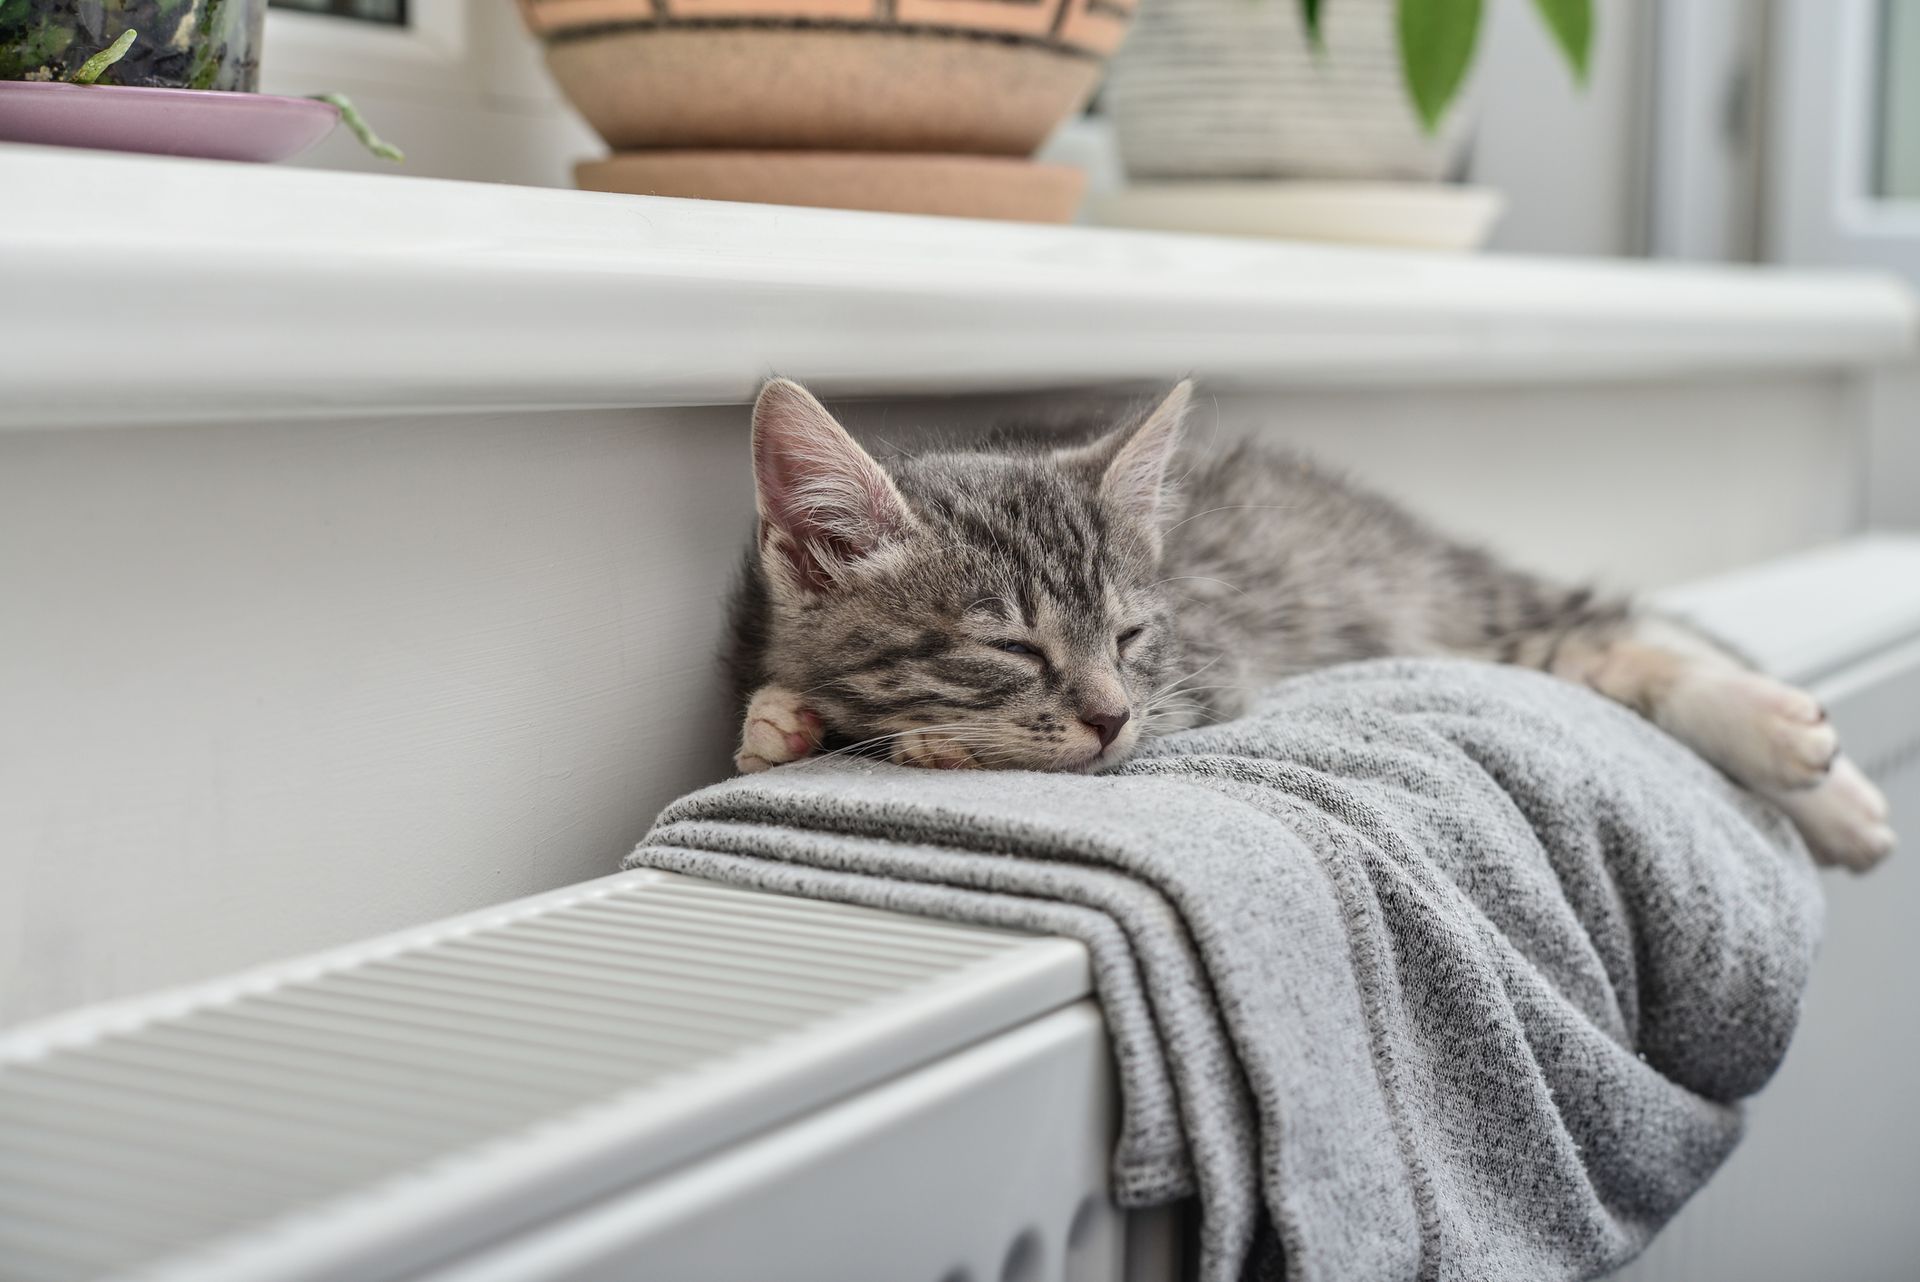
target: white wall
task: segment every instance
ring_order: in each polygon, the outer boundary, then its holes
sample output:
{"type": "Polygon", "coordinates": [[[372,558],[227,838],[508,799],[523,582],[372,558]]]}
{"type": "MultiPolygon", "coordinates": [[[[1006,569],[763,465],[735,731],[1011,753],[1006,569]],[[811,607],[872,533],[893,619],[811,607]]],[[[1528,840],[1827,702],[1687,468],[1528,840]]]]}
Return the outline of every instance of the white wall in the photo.
{"type": "MultiPolygon", "coordinates": [[[[1591,84],[1577,87],[1528,0],[1495,0],[1488,8],[1476,78],[1483,111],[1473,157],[1473,180],[1499,187],[1509,195],[1509,210],[1493,239],[1493,249],[1516,252],[1614,255],[1638,252],[1644,244],[1642,178],[1648,0],[1598,0],[1591,84]]],[[[459,64],[410,68],[380,56],[319,49],[308,33],[329,20],[273,13],[263,67],[265,90],[287,93],[347,91],[379,130],[408,152],[401,168],[372,158],[343,130],[294,163],[303,166],[570,187],[573,162],[605,153],[605,146],[556,92],[511,5],[494,2],[467,6],[467,50],[459,64]]],[[[1094,187],[1101,190],[1119,173],[1109,138],[1089,144],[1076,137],[1066,159],[1095,166],[1094,187]]]]}
{"type": "Polygon", "coordinates": [[[1911,364],[1882,371],[1872,379],[1867,390],[1869,409],[1868,522],[1877,527],[1920,530],[1920,365],[1911,364]]]}
{"type": "Polygon", "coordinates": [[[571,187],[574,162],[604,155],[607,148],[555,90],[533,41],[522,28],[515,5],[502,0],[428,0],[438,13],[432,26],[448,35],[405,43],[389,33],[349,21],[276,11],[269,14],[262,66],[262,90],[295,95],[334,91],[347,93],[378,132],[407,153],[401,165],[371,157],[344,128],[292,163],[300,167],[404,173],[412,176],[571,187]]]}
{"type": "Polygon", "coordinates": [[[1510,205],[1490,244],[1495,251],[1619,256],[1644,252],[1649,85],[1650,0],[1596,0],[1590,84],[1577,86],[1530,0],[1494,0],[1488,6],[1476,82],[1482,110],[1471,165],[1471,180],[1505,191],[1510,205]]]}
{"type": "MultiPolygon", "coordinates": [[[[0,833],[0,1023],[330,945],[608,872],[670,797],[721,774],[733,730],[714,657],[723,593],[750,520],[744,410],[715,409],[0,433],[0,833]]],[[[1560,388],[1326,393],[1224,398],[1200,415],[1200,432],[1256,429],[1311,446],[1538,567],[1651,585],[1721,568],[1846,531],[1857,519],[1859,450],[1837,380],[1560,388]]],[[[915,424],[964,431],[1009,402],[849,406],[849,420],[888,440],[912,435],[915,424]]]]}
{"type": "Polygon", "coordinates": [[[663,801],[720,771],[729,734],[713,658],[719,595],[751,506],[737,412],[719,411],[30,433],[0,436],[0,629],[0,1023],[85,1000],[184,980],[409,924],[611,871],[663,801]]]}

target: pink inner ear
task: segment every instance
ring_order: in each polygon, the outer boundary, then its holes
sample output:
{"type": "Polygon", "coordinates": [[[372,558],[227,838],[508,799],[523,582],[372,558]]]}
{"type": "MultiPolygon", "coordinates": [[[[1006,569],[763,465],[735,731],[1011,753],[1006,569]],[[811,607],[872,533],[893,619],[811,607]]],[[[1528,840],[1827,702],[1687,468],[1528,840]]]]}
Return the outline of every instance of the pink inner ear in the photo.
{"type": "Polygon", "coordinates": [[[811,591],[823,592],[831,588],[835,581],[828,565],[850,565],[871,552],[875,545],[858,542],[835,526],[811,519],[805,511],[791,505],[781,505],[769,513],[771,519],[760,522],[761,549],[775,548],[792,565],[801,583],[811,591]]]}
{"type": "Polygon", "coordinates": [[[1168,467],[1179,442],[1192,387],[1183,380],[1124,443],[1109,466],[1101,483],[1107,496],[1140,519],[1153,523],[1158,515],[1164,494],[1168,467]]]}
{"type": "Polygon", "coordinates": [[[762,516],[761,547],[778,549],[807,589],[820,592],[834,585],[834,572],[868,556],[905,527],[906,511],[886,474],[811,395],[794,383],[776,382],[765,388],[755,410],[755,466],[762,516]]]}

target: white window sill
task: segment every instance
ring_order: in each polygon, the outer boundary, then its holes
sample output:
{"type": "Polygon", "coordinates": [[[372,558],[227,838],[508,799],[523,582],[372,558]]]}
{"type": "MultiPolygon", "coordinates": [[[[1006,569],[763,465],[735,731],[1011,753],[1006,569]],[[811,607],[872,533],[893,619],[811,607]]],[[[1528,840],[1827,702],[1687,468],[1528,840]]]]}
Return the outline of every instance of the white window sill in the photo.
{"type": "Polygon", "coordinates": [[[1751,370],[1854,368],[1910,355],[1920,311],[1906,286],[1884,278],[1605,262],[1466,257],[632,197],[0,146],[0,276],[8,285],[0,427],[483,409],[739,403],[773,369],[808,379],[833,395],[1012,390],[1156,380],[1194,371],[1216,387],[1646,378],[1751,370]]]}

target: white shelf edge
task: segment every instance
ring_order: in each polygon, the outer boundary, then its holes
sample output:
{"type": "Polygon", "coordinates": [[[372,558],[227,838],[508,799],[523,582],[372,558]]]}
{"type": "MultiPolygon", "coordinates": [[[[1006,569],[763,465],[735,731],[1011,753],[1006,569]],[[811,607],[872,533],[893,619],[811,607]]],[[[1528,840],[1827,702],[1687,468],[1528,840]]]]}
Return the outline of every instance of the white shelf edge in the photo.
{"type": "Polygon", "coordinates": [[[1884,531],[1860,535],[1669,589],[1654,596],[1655,605],[1691,620],[1742,648],[1766,670],[1811,688],[1856,665],[1920,638],[1920,537],[1910,532],[1884,531]]]}
{"type": "Polygon", "coordinates": [[[0,146],[0,275],[17,301],[0,324],[6,384],[0,428],[359,414],[740,403],[770,370],[806,378],[833,395],[1006,391],[1158,381],[1191,371],[1220,386],[1537,382],[1855,368],[1912,357],[1920,311],[1905,285],[1879,277],[1636,263],[1459,256],[674,200],[0,146]]]}

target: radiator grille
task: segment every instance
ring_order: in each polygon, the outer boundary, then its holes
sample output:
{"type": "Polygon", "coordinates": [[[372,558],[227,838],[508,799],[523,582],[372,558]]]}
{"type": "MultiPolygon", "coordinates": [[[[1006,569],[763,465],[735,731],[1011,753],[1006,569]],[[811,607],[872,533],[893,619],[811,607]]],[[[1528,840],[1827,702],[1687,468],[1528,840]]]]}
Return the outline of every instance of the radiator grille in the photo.
{"type": "Polygon", "coordinates": [[[67,1282],[106,1277],[374,1279],[622,1184],[1080,996],[1086,989],[1084,961],[1075,945],[725,888],[667,874],[635,873],[378,943],[169,997],[89,1013],[0,1040],[0,1276],[12,1282],[67,1282]]]}

